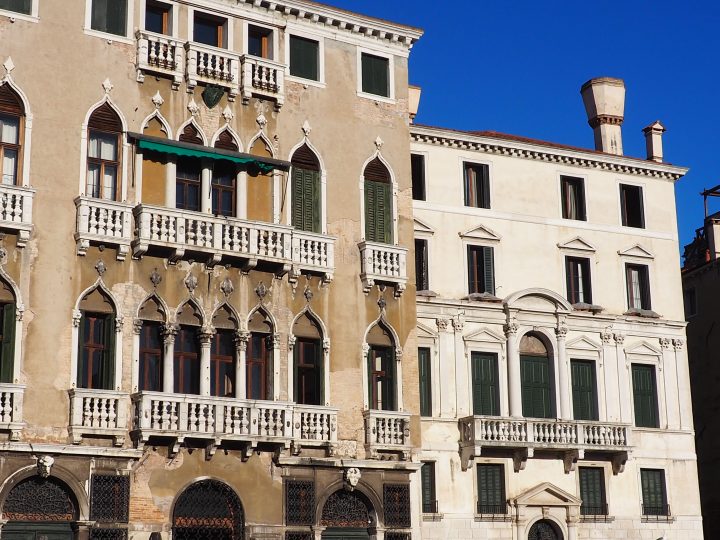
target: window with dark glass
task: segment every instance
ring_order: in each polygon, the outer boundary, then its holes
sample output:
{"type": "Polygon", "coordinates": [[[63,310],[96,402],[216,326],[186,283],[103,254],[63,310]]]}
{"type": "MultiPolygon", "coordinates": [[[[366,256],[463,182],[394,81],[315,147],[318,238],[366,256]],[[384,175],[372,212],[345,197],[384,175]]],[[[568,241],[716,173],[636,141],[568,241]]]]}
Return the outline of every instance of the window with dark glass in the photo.
{"type": "Polygon", "coordinates": [[[394,350],[390,347],[376,346],[372,345],[368,353],[368,368],[369,394],[368,398],[370,409],[392,411],[396,409],[396,392],[395,371],[394,350]]]}
{"type": "Polygon", "coordinates": [[[554,385],[554,375],[547,347],[541,334],[530,332],[521,338],[519,347],[522,402],[522,409],[523,417],[530,418],[556,418],[556,409],[554,385]]]}
{"type": "Polygon", "coordinates": [[[505,514],[507,511],[507,504],[505,492],[504,471],[504,466],[500,464],[477,464],[477,483],[478,495],[477,514],[505,514]]]}
{"type": "Polygon", "coordinates": [[[388,58],[381,57],[366,53],[361,53],[362,84],[362,92],[376,95],[384,97],[390,97],[390,83],[389,60],[388,58]]]}
{"type": "Polygon", "coordinates": [[[79,347],[80,356],[78,368],[78,377],[77,386],[81,388],[113,390],[114,386],[114,360],[115,322],[113,314],[82,312],[80,324],[79,347]]]}
{"type": "Polygon", "coordinates": [[[605,490],[604,469],[599,467],[579,467],[580,497],[582,501],[581,508],[581,515],[587,515],[604,516],[608,514],[605,490]]]}
{"type": "Polygon", "coordinates": [[[436,495],[435,462],[423,462],[420,470],[421,474],[422,506],[422,513],[438,513],[438,507],[436,495]]]}
{"type": "Polygon", "coordinates": [[[298,36],[290,35],[289,39],[290,59],[290,75],[319,82],[320,76],[320,45],[318,41],[298,36]]]}
{"type": "Polygon", "coordinates": [[[237,172],[236,167],[233,163],[223,160],[216,160],[213,166],[212,179],[212,213],[220,216],[231,217],[235,216],[236,186],[236,180],[237,172]]]}
{"type": "Polygon", "coordinates": [[[665,478],[665,471],[660,469],[641,469],[641,473],[642,509],[644,516],[670,516],[670,510],[667,502],[667,498],[665,478]]]}
{"type": "Polygon", "coordinates": [[[179,157],[177,161],[176,170],[176,208],[181,209],[195,211],[200,211],[200,206],[201,176],[202,172],[201,163],[199,159],[186,157],[179,157]]]}
{"type": "Polygon", "coordinates": [[[414,241],[415,245],[415,260],[416,282],[416,291],[425,291],[429,290],[429,275],[428,268],[429,264],[428,255],[428,241],[423,239],[417,239],[414,241]]]}
{"type": "Polygon", "coordinates": [[[8,303],[0,303],[0,330],[2,334],[0,337],[0,383],[14,383],[14,352],[15,336],[16,306],[9,293],[8,303]]]}
{"type": "Polygon", "coordinates": [[[227,46],[227,35],[226,37],[227,20],[223,18],[213,16],[208,14],[195,12],[193,22],[193,41],[199,43],[215,47],[224,48],[227,46]]]}
{"type": "Polygon", "coordinates": [[[566,219],[586,221],[586,216],[584,182],[582,178],[571,177],[567,176],[561,176],[562,217],[566,219]]]}
{"type": "Polygon", "coordinates": [[[233,331],[218,329],[211,339],[210,366],[210,392],[212,396],[225,397],[232,397],[236,394],[234,393],[235,371],[235,344],[233,331]]]}
{"type": "Polygon", "coordinates": [[[421,154],[411,154],[411,167],[412,189],[412,195],[414,200],[419,200],[423,201],[426,200],[425,168],[425,156],[421,154]]]}
{"type": "Polygon", "coordinates": [[[494,268],[494,253],[492,247],[480,246],[468,246],[468,274],[469,294],[480,293],[486,293],[494,295],[495,291],[494,268]]]}
{"type": "Polygon", "coordinates": [[[120,156],[122,133],[122,124],[119,117],[109,104],[105,103],[92,113],[89,120],[88,127],[87,170],[86,195],[92,197],[118,201],[119,195],[120,156]]]}
{"type": "Polygon", "coordinates": [[[598,405],[597,388],[595,364],[593,361],[579,360],[571,360],[571,369],[572,389],[574,420],[585,420],[598,421],[598,405]]]}
{"type": "Polygon", "coordinates": [[[127,35],[127,0],[92,0],[91,11],[91,29],[107,33],[123,36],[127,35]]]}
{"type": "Polygon", "coordinates": [[[263,400],[267,399],[267,373],[270,353],[268,343],[269,335],[264,333],[256,332],[252,332],[249,340],[246,361],[246,369],[247,399],[254,399],[263,400]]]}
{"type": "Polygon", "coordinates": [[[174,389],[175,393],[199,395],[200,391],[200,349],[198,333],[199,328],[194,326],[181,325],[176,335],[174,347],[174,389]]]}
{"type": "Polygon", "coordinates": [[[626,280],[628,308],[631,309],[651,310],[650,286],[649,282],[648,267],[645,265],[631,264],[626,264],[626,280]]]}
{"type": "Polygon", "coordinates": [[[592,304],[592,296],[590,270],[590,260],[586,258],[572,257],[565,257],[566,267],[567,295],[568,301],[572,304],[583,303],[592,304]]]}
{"type": "Polygon", "coordinates": [[[20,128],[20,117],[3,114],[0,107],[0,168],[1,180],[3,185],[15,185],[17,182],[19,162],[20,146],[19,136],[20,128]]]}
{"type": "Polygon", "coordinates": [[[685,318],[688,319],[693,316],[697,314],[697,297],[695,288],[688,288],[683,291],[684,306],[685,318]]]}
{"type": "Polygon", "coordinates": [[[621,209],[622,225],[628,227],[645,228],[644,216],[643,197],[642,187],[633,185],[620,184],[620,197],[621,209]]]}
{"type": "Polygon", "coordinates": [[[29,15],[32,13],[32,0],[0,0],[0,9],[14,12],[29,15]]]}
{"type": "Polygon", "coordinates": [[[145,14],[145,30],[159,34],[171,35],[172,31],[171,25],[172,23],[172,9],[171,5],[152,0],[147,0],[145,14]]]}
{"type": "Polygon", "coordinates": [[[148,321],[143,321],[140,334],[139,361],[139,391],[162,391],[162,365],[164,350],[164,344],[162,330],[162,324],[158,322],[148,321]]]}
{"type": "Polygon", "coordinates": [[[633,395],[635,418],[635,425],[638,427],[659,428],[658,400],[655,367],[651,365],[641,364],[632,364],[632,373],[633,395]]]}
{"type": "Polygon", "coordinates": [[[308,405],[322,405],[322,375],[322,344],[320,340],[308,338],[297,338],[294,350],[296,370],[295,383],[296,388],[295,393],[297,403],[308,405]]]}
{"type": "Polygon", "coordinates": [[[490,209],[489,166],[484,164],[464,163],[464,186],[465,206],[479,208],[490,209]]]}
{"type": "Polygon", "coordinates": [[[421,416],[428,417],[432,416],[432,385],[431,362],[431,349],[424,347],[418,349],[419,376],[420,394],[420,412],[421,416]]]}
{"type": "Polygon", "coordinates": [[[486,353],[473,351],[471,354],[471,365],[472,387],[473,411],[474,415],[496,416],[500,414],[499,381],[497,355],[493,353],[486,353]]]}
{"type": "Polygon", "coordinates": [[[248,53],[253,56],[269,59],[273,59],[273,30],[271,29],[252,25],[248,25],[248,53]]]}

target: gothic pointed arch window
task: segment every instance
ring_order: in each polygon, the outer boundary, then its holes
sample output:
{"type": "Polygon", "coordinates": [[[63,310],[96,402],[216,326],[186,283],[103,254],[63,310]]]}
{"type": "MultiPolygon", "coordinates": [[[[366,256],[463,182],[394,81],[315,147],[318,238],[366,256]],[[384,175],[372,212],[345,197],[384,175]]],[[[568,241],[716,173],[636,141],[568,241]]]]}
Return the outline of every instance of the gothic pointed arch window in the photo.
{"type": "Polygon", "coordinates": [[[215,332],[211,339],[210,364],[210,395],[220,397],[236,397],[235,385],[237,360],[235,339],[238,326],[237,319],[227,306],[221,306],[213,316],[213,325],[215,332]]]}
{"type": "Polygon", "coordinates": [[[390,171],[377,156],[365,168],[364,173],[365,223],[365,239],[370,242],[393,243],[392,210],[393,203],[392,199],[393,193],[390,171]]]}
{"type": "Polygon", "coordinates": [[[202,480],[192,484],[180,494],[173,508],[172,536],[174,540],[242,540],[244,536],[244,511],[240,500],[236,493],[224,483],[214,480],[202,480]]]}
{"type": "Polygon", "coordinates": [[[165,309],[157,297],[153,296],[145,301],[137,313],[141,323],[139,340],[138,379],[138,391],[161,391],[163,386],[164,336],[164,323],[166,319],[165,309]]]}
{"type": "MultiPolygon", "coordinates": [[[[213,164],[212,179],[212,214],[230,217],[236,216],[236,202],[237,180],[238,168],[236,164],[228,160],[215,160],[213,164]]],[[[215,143],[215,148],[235,152],[239,152],[239,147],[235,139],[228,129],[224,129],[219,135],[215,143]]]]}
{"type": "Polygon", "coordinates": [[[116,309],[112,300],[105,291],[97,287],[84,296],[79,305],[80,313],[78,340],[77,379],[76,384],[78,388],[110,390],[115,390],[116,309]]]}
{"type": "Polygon", "coordinates": [[[17,300],[11,287],[5,280],[0,278],[0,383],[11,383],[15,382],[15,344],[17,317],[17,300]]]}
{"type": "Polygon", "coordinates": [[[120,183],[122,167],[121,159],[122,149],[123,127],[122,122],[118,114],[109,103],[105,102],[93,111],[88,122],[88,136],[86,184],[86,195],[90,197],[112,200],[119,200],[121,191],[120,183]]]}
{"type": "Polygon", "coordinates": [[[22,100],[8,83],[0,85],[0,178],[3,185],[20,185],[22,162],[22,145],[25,115],[25,111],[22,100]]]}
{"type": "Polygon", "coordinates": [[[521,383],[523,416],[527,418],[556,418],[556,411],[554,384],[554,377],[550,353],[550,348],[545,337],[539,333],[531,332],[526,334],[521,338],[519,346],[521,369],[521,383]]]}
{"type": "MultiPolygon", "coordinates": [[[[264,174],[256,167],[250,167],[247,172],[247,219],[255,221],[272,222],[274,213],[274,185],[275,179],[273,174],[264,174]]],[[[249,154],[256,156],[270,158],[274,158],[274,152],[269,140],[264,135],[258,135],[251,143],[249,147],[249,154]]]]}
{"type": "Polygon", "coordinates": [[[368,352],[367,361],[368,405],[370,409],[392,411],[397,410],[397,376],[395,344],[389,328],[381,321],[374,325],[368,333],[367,338],[368,352]]]}
{"type": "Polygon", "coordinates": [[[295,338],[295,343],[293,349],[294,373],[294,394],[296,403],[308,405],[324,405],[324,366],[323,337],[321,328],[317,321],[306,312],[297,319],[291,332],[295,338]]]}
{"type": "Polygon", "coordinates": [[[299,230],[321,233],[321,171],[319,159],[306,143],[304,144],[294,152],[291,160],[292,166],[292,225],[299,230]]]}
{"type": "MultiPolygon", "coordinates": [[[[165,206],[165,186],[168,164],[172,159],[171,155],[146,149],[137,149],[142,155],[142,203],[165,206]]],[[[169,128],[157,111],[154,116],[149,117],[146,121],[143,128],[142,134],[167,140],[171,137],[169,128]]]]}
{"type": "MultiPolygon", "coordinates": [[[[194,157],[182,156],[177,159],[176,172],[176,208],[193,211],[200,211],[201,206],[200,201],[201,197],[202,171],[202,163],[200,159],[194,157]]],[[[180,142],[192,144],[203,145],[204,141],[202,135],[191,121],[184,128],[179,137],[180,142]]]]}
{"type": "Polygon", "coordinates": [[[273,342],[275,329],[272,321],[268,314],[262,309],[257,309],[252,315],[248,322],[248,329],[250,333],[247,350],[246,361],[246,395],[248,399],[257,399],[261,400],[272,399],[272,385],[274,369],[273,364],[273,342]]]}
{"type": "Polygon", "coordinates": [[[203,324],[202,314],[196,305],[188,300],[177,313],[178,327],[174,345],[174,362],[173,369],[175,393],[196,395],[200,394],[201,363],[200,330],[203,324]]]}

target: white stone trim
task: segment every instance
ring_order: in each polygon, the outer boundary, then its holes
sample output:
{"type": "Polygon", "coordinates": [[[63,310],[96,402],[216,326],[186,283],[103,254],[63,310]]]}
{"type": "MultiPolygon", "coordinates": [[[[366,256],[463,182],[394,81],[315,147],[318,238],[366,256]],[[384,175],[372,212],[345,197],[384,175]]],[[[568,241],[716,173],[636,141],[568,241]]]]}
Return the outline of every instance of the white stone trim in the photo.
{"type": "MultiPolygon", "coordinates": [[[[658,423],[658,428],[652,428],[642,427],[643,429],[658,430],[662,430],[668,428],[668,416],[667,409],[668,405],[666,394],[663,359],[662,351],[654,347],[644,340],[635,343],[624,348],[624,354],[626,362],[626,369],[629,371],[627,379],[628,386],[622,394],[627,395],[630,401],[629,406],[633,427],[636,428],[633,386],[632,373],[632,364],[653,366],[654,372],[657,403],[658,423]]],[[[622,369],[622,364],[618,369],[622,369]]]]}
{"type": "Polygon", "coordinates": [[[16,20],[21,20],[35,23],[40,22],[39,15],[39,0],[32,0],[31,11],[29,15],[27,14],[17,12],[10,10],[0,9],[0,17],[7,17],[12,23],[16,20]]]}
{"type": "Polygon", "coordinates": [[[187,11],[187,34],[189,43],[194,41],[194,17],[196,12],[202,15],[206,15],[211,17],[225,20],[224,45],[220,47],[215,46],[215,48],[231,51],[235,51],[234,38],[234,19],[231,14],[225,11],[206,9],[202,7],[188,6],[187,11]]]}
{"type": "Polygon", "coordinates": [[[8,72],[0,81],[0,86],[7,84],[20,98],[22,102],[24,110],[24,115],[23,119],[24,127],[24,135],[22,145],[22,176],[19,180],[22,187],[30,187],[31,152],[33,116],[27,96],[15,82],[11,75],[8,72]]]}
{"type": "MultiPolygon", "coordinates": [[[[179,3],[175,0],[158,0],[159,3],[168,5],[171,9],[170,35],[167,36],[178,39],[179,34],[179,3]]],[[[139,28],[146,30],[146,8],[147,0],[140,0],[139,28]]]]}
{"type": "Polygon", "coordinates": [[[238,49],[242,50],[243,54],[251,56],[249,52],[249,27],[253,26],[271,31],[272,44],[271,42],[272,56],[268,60],[280,62],[279,54],[280,52],[280,45],[279,47],[280,36],[279,27],[270,24],[253,20],[249,21],[243,18],[242,23],[243,41],[242,46],[238,49]]]}
{"type": "Polygon", "coordinates": [[[288,81],[293,81],[300,84],[322,88],[326,88],[325,67],[325,37],[307,30],[302,26],[288,22],[285,30],[284,41],[284,61],[287,66],[285,78],[288,81]],[[290,64],[290,36],[294,36],[314,41],[318,43],[318,80],[307,79],[302,77],[291,75],[290,64]]]}
{"type": "Polygon", "coordinates": [[[365,200],[365,180],[364,173],[367,166],[377,157],[385,166],[389,172],[392,191],[392,245],[399,245],[398,232],[398,197],[399,187],[393,170],[389,163],[384,157],[379,149],[376,150],[362,165],[360,169],[359,189],[360,195],[360,227],[361,241],[365,241],[365,215],[366,211],[365,200]]]}
{"type": "Polygon", "coordinates": [[[116,42],[135,45],[135,41],[133,36],[134,28],[134,0],[125,0],[127,4],[126,34],[122,35],[113,34],[100,31],[91,28],[91,22],[92,6],[93,0],[85,0],[85,9],[84,34],[106,39],[108,43],[116,42]]]}
{"type": "Polygon", "coordinates": [[[588,174],[559,168],[556,172],[557,177],[556,190],[558,197],[558,217],[570,225],[579,222],[583,222],[590,221],[590,212],[587,194],[588,174]],[[585,213],[585,220],[579,220],[567,218],[563,218],[562,213],[563,208],[562,187],[562,176],[582,179],[583,186],[583,201],[585,213]]]}
{"type": "Polygon", "coordinates": [[[241,138],[235,130],[227,123],[218,128],[211,138],[209,146],[214,148],[217,141],[222,133],[226,131],[230,134],[233,139],[238,146],[238,152],[243,152],[243,144],[241,138]]]}
{"type": "Polygon", "coordinates": [[[182,134],[185,128],[189,125],[193,125],[195,127],[203,141],[203,146],[209,146],[207,137],[203,129],[197,121],[193,115],[190,118],[181,124],[176,132],[175,139],[179,141],[182,134]]]}
{"type": "Polygon", "coordinates": [[[357,96],[380,102],[394,104],[396,101],[395,66],[394,55],[384,51],[376,49],[364,47],[357,47],[356,59],[357,67],[356,75],[357,83],[357,96]],[[389,96],[382,96],[364,92],[362,88],[362,55],[365,54],[387,59],[388,61],[388,76],[389,96]]]}

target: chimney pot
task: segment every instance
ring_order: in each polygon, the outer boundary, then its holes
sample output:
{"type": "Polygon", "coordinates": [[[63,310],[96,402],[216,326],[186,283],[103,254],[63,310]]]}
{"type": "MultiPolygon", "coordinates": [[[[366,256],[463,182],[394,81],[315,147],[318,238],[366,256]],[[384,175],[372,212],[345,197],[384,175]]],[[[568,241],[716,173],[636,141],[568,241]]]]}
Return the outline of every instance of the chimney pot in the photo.
{"type": "Polygon", "coordinates": [[[663,162],[662,134],[667,130],[659,120],[646,127],[642,130],[645,135],[646,141],[647,159],[657,162],[663,162]]]}
{"type": "Polygon", "coordinates": [[[581,86],[581,93],[588,118],[589,125],[593,128],[595,141],[595,149],[599,151],[621,155],[623,154],[621,126],[624,120],[625,85],[623,80],[609,77],[593,78],[581,86]]]}

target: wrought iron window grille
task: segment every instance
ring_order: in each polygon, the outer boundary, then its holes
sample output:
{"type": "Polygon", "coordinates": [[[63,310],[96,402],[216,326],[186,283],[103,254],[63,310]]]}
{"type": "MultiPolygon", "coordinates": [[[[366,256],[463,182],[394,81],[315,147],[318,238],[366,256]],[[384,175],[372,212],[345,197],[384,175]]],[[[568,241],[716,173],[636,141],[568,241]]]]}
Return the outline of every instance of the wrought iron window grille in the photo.
{"type": "Polygon", "coordinates": [[[90,520],[105,523],[129,523],[130,476],[93,474],[91,482],[90,505],[90,520]]]}
{"type": "Polygon", "coordinates": [[[43,478],[36,476],[20,482],[10,491],[3,507],[3,518],[10,521],[45,522],[70,522],[76,520],[78,514],[76,501],[74,496],[64,485],[52,478],[43,478]]]}
{"type": "Polygon", "coordinates": [[[410,488],[408,484],[385,484],[383,487],[383,495],[385,518],[385,525],[389,527],[406,528],[411,528],[410,488]]]}
{"type": "Polygon", "coordinates": [[[306,526],[310,526],[314,524],[315,505],[315,486],[313,481],[290,480],[285,483],[286,525],[306,526]]]}
{"type": "Polygon", "coordinates": [[[117,529],[99,528],[91,529],[90,534],[90,540],[128,540],[128,531],[125,529],[117,529]]]}
{"type": "Polygon", "coordinates": [[[172,534],[173,540],[242,540],[244,536],[244,512],[238,496],[230,487],[223,483],[215,480],[201,480],[188,487],[177,500],[173,514],[173,525],[172,534]]]}

